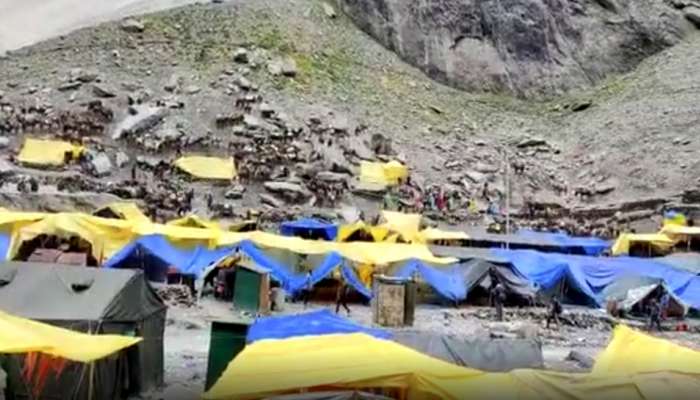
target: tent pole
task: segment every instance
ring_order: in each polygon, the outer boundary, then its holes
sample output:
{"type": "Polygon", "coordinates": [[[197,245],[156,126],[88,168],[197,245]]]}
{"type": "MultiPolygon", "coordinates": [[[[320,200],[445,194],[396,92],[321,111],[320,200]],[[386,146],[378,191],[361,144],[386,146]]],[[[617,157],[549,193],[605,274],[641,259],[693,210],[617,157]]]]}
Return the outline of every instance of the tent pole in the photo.
{"type": "Polygon", "coordinates": [[[510,234],[510,200],[511,194],[510,177],[510,173],[508,152],[506,148],[504,148],[505,169],[506,187],[506,236],[507,234],[506,241],[506,248],[509,249],[509,242],[508,238],[510,234]]]}

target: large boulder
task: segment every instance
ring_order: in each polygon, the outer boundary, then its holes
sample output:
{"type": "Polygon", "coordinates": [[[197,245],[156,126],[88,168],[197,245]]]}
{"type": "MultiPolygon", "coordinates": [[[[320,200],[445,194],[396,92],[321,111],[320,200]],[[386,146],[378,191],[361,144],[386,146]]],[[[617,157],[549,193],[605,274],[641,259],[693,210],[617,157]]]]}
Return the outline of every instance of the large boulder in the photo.
{"type": "Polygon", "coordinates": [[[433,78],[458,88],[472,90],[510,93],[526,97],[558,94],[573,89],[592,86],[611,74],[630,70],[646,57],[678,42],[684,33],[683,14],[663,0],[608,0],[586,1],[554,0],[339,0],[341,8],[358,26],[405,60],[421,69],[433,78]]]}

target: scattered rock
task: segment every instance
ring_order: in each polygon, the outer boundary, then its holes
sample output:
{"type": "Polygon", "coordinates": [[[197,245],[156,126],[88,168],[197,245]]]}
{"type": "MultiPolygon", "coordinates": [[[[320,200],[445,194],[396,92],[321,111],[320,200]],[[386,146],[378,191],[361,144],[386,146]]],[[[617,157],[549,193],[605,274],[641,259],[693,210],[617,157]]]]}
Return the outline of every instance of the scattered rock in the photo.
{"type": "Polygon", "coordinates": [[[262,123],[258,118],[254,116],[249,114],[245,114],[243,117],[243,122],[247,129],[253,130],[257,130],[261,127],[262,123]]]}
{"type": "Polygon", "coordinates": [[[295,61],[290,57],[278,58],[280,59],[271,60],[268,64],[268,71],[271,75],[276,76],[283,75],[289,77],[295,77],[297,74],[297,66],[295,61]]]}
{"type": "Polygon", "coordinates": [[[684,10],[684,14],[685,18],[695,25],[699,30],[700,28],[700,7],[690,6],[692,7],[685,8],[684,10]]]}
{"type": "Polygon", "coordinates": [[[232,126],[244,121],[244,114],[240,113],[235,113],[231,114],[220,114],[216,116],[215,121],[216,127],[220,129],[232,126]]]}
{"type": "Polygon", "coordinates": [[[248,79],[243,76],[238,76],[234,77],[233,83],[239,87],[240,88],[247,91],[251,89],[253,85],[252,84],[248,79]]]}
{"type": "Polygon", "coordinates": [[[268,205],[274,208],[281,208],[285,206],[284,202],[269,194],[260,194],[259,196],[262,203],[266,205],[268,205]]]}
{"type": "Polygon", "coordinates": [[[348,176],[344,174],[328,171],[317,173],[316,178],[321,181],[331,183],[338,183],[346,181],[348,178],[348,176]]]}
{"type": "Polygon", "coordinates": [[[164,90],[171,93],[176,91],[180,84],[180,78],[176,75],[172,75],[168,80],[164,86],[164,90]]]}
{"type": "Polygon", "coordinates": [[[198,93],[202,90],[198,86],[193,85],[186,87],[184,90],[185,94],[189,95],[193,95],[198,93]]]}
{"type": "Polygon", "coordinates": [[[232,188],[226,192],[224,198],[234,200],[238,199],[242,199],[246,189],[243,185],[237,185],[232,188]]]}
{"type": "Polygon", "coordinates": [[[118,140],[125,136],[138,134],[150,130],[160,123],[166,115],[166,109],[159,107],[137,106],[138,113],[135,115],[129,115],[117,126],[113,135],[113,139],[118,140]]]}
{"type": "Polygon", "coordinates": [[[464,173],[465,177],[474,183],[480,183],[486,180],[486,175],[477,171],[468,171],[464,173]]]}
{"type": "Polygon", "coordinates": [[[9,138],[5,137],[0,137],[0,149],[3,149],[8,147],[10,143],[10,142],[9,138]]]}
{"type": "Polygon", "coordinates": [[[521,148],[533,147],[542,146],[547,146],[548,142],[545,140],[541,138],[525,138],[516,145],[516,147],[521,148]]]}
{"type": "Polygon", "coordinates": [[[99,84],[94,84],[93,87],[93,93],[96,97],[103,98],[111,98],[116,97],[115,91],[111,88],[105,85],[99,84]]]}
{"type": "Polygon", "coordinates": [[[272,61],[268,62],[267,67],[268,72],[273,76],[278,76],[282,75],[282,69],[281,65],[279,61],[275,60],[276,61],[272,61]]]}
{"type": "Polygon", "coordinates": [[[128,155],[121,151],[120,151],[116,153],[115,160],[116,164],[118,168],[121,168],[125,166],[129,163],[130,159],[129,159],[128,155]]]}
{"type": "Polygon", "coordinates": [[[97,72],[93,71],[81,71],[80,73],[76,75],[75,80],[76,80],[83,83],[89,83],[93,82],[97,79],[99,75],[97,72]]]}
{"type": "Polygon", "coordinates": [[[234,51],[233,58],[234,61],[240,63],[248,63],[249,59],[248,55],[248,51],[244,48],[240,47],[234,51]]]}
{"type": "Polygon", "coordinates": [[[58,91],[63,92],[75,90],[79,89],[82,85],[83,84],[79,81],[72,81],[64,83],[57,88],[58,91]]]}
{"type": "Polygon", "coordinates": [[[303,200],[310,197],[310,193],[303,186],[299,184],[287,182],[267,182],[262,186],[267,190],[273,193],[279,194],[286,199],[291,201],[296,202],[303,200]]]}
{"type": "Polygon", "coordinates": [[[337,15],[334,7],[329,4],[323,1],[322,5],[325,15],[329,18],[333,19],[337,17],[337,15]]]}
{"type": "Polygon", "coordinates": [[[125,31],[125,32],[134,33],[139,33],[144,32],[145,28],[144,24],[137,20],[132,18],[128,18],[121,23],[121,29],[125,31]]]}
{"type": "Polygon", "coordinates": [[[431,110],[437,114],[442,114],[445,112],[442,109],[435,105],[432,104],[428,106],[431,110]]]}
{"type": "Polygon", "coordinates": [[[271,118],[275,115],[275,110],[267,103],[264,102],[260,104],[259,110],[263,118],[271,118]]]}
{"type": "Polygon", "coordinates": [[[589,369],[593,367],[595,360],[591,357],[580,352],[576,350],[572,350],[565,359],[569,361],[574,361],[584,368],[589,369]]]}
{"type": "Polygon", "coordinates": [[[103,152],[97,153],[91,153],[89,157],[88,165],[88,169],[91,174],[97,177],[101,177],[106,176],[110,174],[112,169],[112,164],[107,154],[103,152]]]}

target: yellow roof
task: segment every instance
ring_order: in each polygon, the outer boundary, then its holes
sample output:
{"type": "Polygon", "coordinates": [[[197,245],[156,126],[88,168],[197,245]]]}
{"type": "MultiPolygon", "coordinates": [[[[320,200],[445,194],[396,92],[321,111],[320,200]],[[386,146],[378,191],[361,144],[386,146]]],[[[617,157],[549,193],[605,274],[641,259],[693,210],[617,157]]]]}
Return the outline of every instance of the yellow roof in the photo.
{"type": "Polygon", "coordinates": [[[381,226],[370,226],[361,221],[357,221],[357,222],[340,226],[338,234],[337,241],[341,242],[345,242],[348,238],[358,231],[363,230],[372,237],[375,242],[379,242],[385,240],[389,233],[389,229],[385,227],[381,226]]]}
{"type": "Polygon", "coordinates": [[[17,353],[40,352],[78,362],[89,362],[103,358],[140,342],[142,338],[113,335],[89,335],[14,316],[0,311],[0,353],[17,353]]]}
{"type": "Polygon", "coordinates": [[[150,222],[150,220],[139,208],[135,203],[131,202],[115,202],[101,208],[104,209],[108,209],[121,217],[122,219],[139,223],[150,222]]]}
{"type": "Polygon", "coordinates": [[[224,158],[200,156],[186,156],[178,159],[175,163],[176,167],[189,174],[197,178],[217,180],[232,180],[237,174],[233,158],[224,158]]]}
{"type": "Polygon", "coordinates": [[[382,211],[382,216],[386,222],[382,226],[396,233],[399,233],[406,241],[411,242],[417,239],[420,227],[421,219],[422,218],[420,214],[407,214],[399,212],[387,211],[382,211]]]}
{"type": "Polygon", "coordinates": [[[662,229],[661,234],[677,235],[682,235],[691,236],[700,235],[700,227],[693,227],[680,225],[676,225],[670,224],[672,225],[667,225],[662,229]]]}
{"type": "Polygon", "coordinates": [[[612,340],[606,349],[599,355],[591,373],[598,375],[608,375],[614,373],[631,374],[645,372],[672,371],[700,375],[700,352],[678,345],[667,340],[653,337],[620,324],[614,331],[612,340]]]}
{"type": "Polygon", "coordinates": [[[615,243],[612,248],[612,254],[615,255],[628,254],[631,244],[635,242],[649,243],[651,245],[662,250],[670,249],[675,243],[674,241],[664,234],[656,233],[658,234],[621,234],[615,243]]]}
{"type": "Polygon", "coordinates": [[[64,155],[70,151],[72,160],[78,158],[84,150],[84,146],[74,145],[68,142],[53,140],[44,140],[27,138],[18,156],[19,161],[24,164],[46,166],[61,166],[65,164],[66,159],[64,155]]]}
{"type": "Polygon", "coordinates": [[[399,179],[403,179],[408,177],[408,170],[406,166],[396,161],[392,161],[387,163],[372,162],[362,161],[360,167],[360,181],[364,183],[387,185],[396,185],[399,179]]]}
{"type": "MultiPolygon", "coordinates": [[[[572,374],[533,370],[517,370],[507,373],[489,373],[453,365],[417,352],[392,341],[378,339],[362,334],[340,334],[334,335],[302,337],[280,340],[262,340],[247,346],[228,366],[219,379],[203,398],[213,400],[256,399],[274,395],[304,391],[339,390],[360,390],[373,388],[400,389],[408,399],[472,399],[495,398],[511,400],[595,400],[600,399],[649,400],[676,398],[695,398],[700,387],[700,376],[695,368],[685,368],[684,372],[654,372],[618,373],[614,371],[588,374],[572,374]]],[[[621,366],[626,355],[647,365],[651,358],[635,357],[633,352],[645,343],[656,347],[655,343],[635,342],[618,358],[621,366]]],[[[664,363],[665,368],[672,368],[674,363],[664,363]]],[[[610,351],[615,352],[615,340],[610,351]]],[[[674,358],[676,353],[672,352],[668,359],[674,358]]]]}
{"type": "Polygon", "coordinates": [[[190,215],[184,217],[167,222],[167,225],[186,227],[200,228],[209,229],[222,229],[221,225],[215,221],[206,220],[195,215],[190,215]]]}

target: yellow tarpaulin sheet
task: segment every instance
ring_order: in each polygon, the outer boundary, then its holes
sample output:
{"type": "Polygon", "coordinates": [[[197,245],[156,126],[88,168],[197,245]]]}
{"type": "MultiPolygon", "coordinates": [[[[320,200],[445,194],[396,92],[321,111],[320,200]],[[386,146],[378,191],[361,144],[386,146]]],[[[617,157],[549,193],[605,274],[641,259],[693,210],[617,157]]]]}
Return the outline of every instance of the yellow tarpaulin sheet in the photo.
{"type": "Polygon", "coordinates": [[[435,228],[428,228],[423,230],[419,233],[420,243],[426,243],[441,240],[468,240],[469,236],[465,232],[455,231],[446,231],[435,228]]]}
{"type": "Polygon", "coordinates": [[[669,372],[641,373],[632,375],[622,374],[571,374],[532,370],[517,370],[507,373],[489,373],[453,365],[417,352],[392,341],[378,339],[362,334],[348,334],[291,338],[283,340],[262,340],[247,346],[228,366],[214,386],[204,395],[205,399],[217,400],[252,399],[293,392],[328,390],[400,389],[407,399],[476,399],[495,398],[506,400],[593,400],[607,399],[641,400],[693,399],[700,388],[700,375],[669,372]]]}
{"type": "Polygon", "coordinates": [[[164,236],[172,243],[176,246],[183,248],[190,248],[198,245],[202,245],[211,248],[217,246],[221,240],[221,236],[224,232],[217,229],[205,229],[173,225],[157,224],[148,223],[150,224],[140,224],[133,227],[135,233],[140,236],[155,234],[159,234],[164,236]]]}
{"type": "Polygon", "coordinates": [[[130,221],[137,223],[147,223],[151,221],[139,208],[135,203],[131,202],[115,202],[101,208],[111,210],[114,214],[125,220],[130,221]]]}
{"type": "Polygon", "coordinates": [[[27,138],[18,156],[19,162],[30,165],[57,166],[61,166],[65,164],[66,158],[66,153],[70,153],[70,159],[78,159],[84,150],[84,146],[76,145],[64,141],[48,140],[44,140],[27,138]]]}
{"type": "Polygon", "coordinates": [[[338,236],[337,240],[340,242],[344,242],[354,234],[359,231],[364,231],[364,233],[370,237],[376,242],[380,242],[384,240],[389,233],[389,229],[385,227],[368,226],[363,221],[357,221],[356,223],[344,225],[339,228],[338,236]]]}
{"type": "Polygon", "coordinates": [[[58,213],[56,214],[48,214],[41,220],[21,228],[14,234],[18,236],[15,242],[13,254],[23,242],[33,239],[41,234],[52,235],[64,238],[79,237],[91,244],[93,256],[99,261],[105,260],[131,242],[135,237],[131,228],[133,224],[129,221],[102,218],[80,213],[58,213]]]}
{"type": "Polygon", "coordinates": [[[421,218],[422,218],[420,214],[408,214],[390,211],[382,211],[382,216],[386,222],[381,226],[401,235],[404,240],[408,242],[412,242],[418,239],[418,235],[420,228],[421,218]]]}
{"type": "Polygon", "coordinates": [[[372,162],[362,161],[360,167],[360,181],[363,183],[387,185],[396,185],[400,179],[404,179],[408,177],[408,170],[406,166],[396,161],[392,161],[387,163],[372,162]]]}
{"type": "Polygon", "coordinates": [[[684,347],[663,339],[656,338],[634,330],[626,326],[620,325],[614,331],[612,340],[605,350],[599,355],[591,373],[598,375],[606,375],[618,373],[627,374],[646,372],[673,371],[700,375],[700,352],[684,347]]]}
{"type": "Polygon", "coordinates": [[[186,227],[200,228],[207,229],[222,229],[221,225],[215,221],[206,220],[195,215],[190,215],[178,219],[167,222],[167,225],[186,227]]]}
{"type": "Polygon", "coordinates": [[[189,174],[197,178],[217,180],[232,180],[237,174],[233,158],[224,158],[200,156],[188,156],[179,158],[175,163],[176,167],[189,174]]]}
{"type": "Polygon", "coordinates": [[[632,243],[638,242],[639,243],[647,243],[652,246],[661,250],[666,250],[671,248],[676,243],[665,234],[621,234],[615,243],[612,248],[612,254],[615,255],[628,254],[632,243]]]}
{"type": "Polygon", "coordinates": [[[113,335],[90,335],[56,327],[11,315],[0,311],[0,353],[17,353],[40,352],[78,362],[90,362],[103,358],[140,342],[142,338],[113,335]]]}
{"type": "Polygon", "coordinates": [[[673,235],[690,236],[696,236],[700,235],[700,227],[696,227],[676,225],[666,225],[659,234],[673,235]]]}

